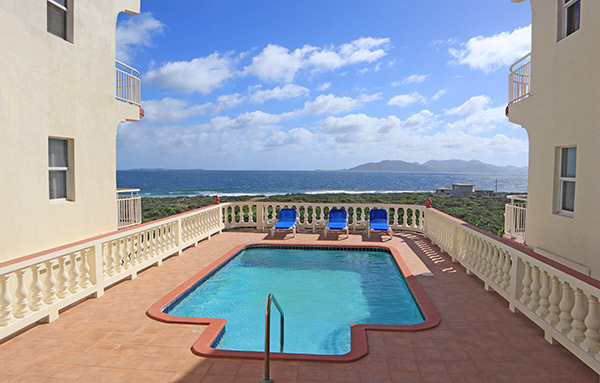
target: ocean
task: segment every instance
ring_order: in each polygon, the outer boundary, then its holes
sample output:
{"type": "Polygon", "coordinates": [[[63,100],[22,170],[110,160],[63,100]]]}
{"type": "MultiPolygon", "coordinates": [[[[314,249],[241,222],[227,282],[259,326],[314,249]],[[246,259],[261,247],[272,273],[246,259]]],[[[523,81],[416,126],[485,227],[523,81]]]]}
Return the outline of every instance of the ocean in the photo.
{"type": "Polygon", "coordinates": [[[441,186],[449,186],[453,183],[463,183],[474,184],[476,188],[514,193],[522,193],[527,191],[527,174],[489,174],[443,173],[377,172],[326,171],[227,171],[205,170],[117,170],[117,188],[139,188],[143,197],[164,197],[209,195],[232,196],[255,195],[269,195],[295,193],[321,194],[328,193],[384,193],[407,192],[430,192],[441,186]]]}

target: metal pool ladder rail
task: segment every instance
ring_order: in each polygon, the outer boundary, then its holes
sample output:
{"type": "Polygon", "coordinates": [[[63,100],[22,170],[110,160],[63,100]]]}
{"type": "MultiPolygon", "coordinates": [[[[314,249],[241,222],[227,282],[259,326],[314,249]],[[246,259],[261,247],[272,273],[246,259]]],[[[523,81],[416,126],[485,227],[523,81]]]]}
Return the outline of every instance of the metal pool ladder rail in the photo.
{"type": "Polygon", "coordinates": [[[271,383],[275,381],[270,377],[270,335],[271,303],[274,303],[280,314],[280,352],[283,352],[284,344],[284,313],[280,305],[272,293],[268,295],[266,306],[265,327],[265,354],[264,375],[260,382],[265,383],[271,383]]]}

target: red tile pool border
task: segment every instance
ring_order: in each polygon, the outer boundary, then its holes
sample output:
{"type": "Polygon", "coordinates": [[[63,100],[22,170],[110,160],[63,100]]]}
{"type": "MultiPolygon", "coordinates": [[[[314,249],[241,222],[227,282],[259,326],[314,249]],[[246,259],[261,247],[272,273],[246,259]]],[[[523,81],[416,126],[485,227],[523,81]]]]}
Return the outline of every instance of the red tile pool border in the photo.
{"type": "MultiPolygon", "coordinates": [[[[344,245],[293,244],[287,246],[292,247],[300,246],[305,247],[373,248],[381,248],[390,252],[405,278],[406,282],[423,314],[425,321],[414,325],[385,325],[363,324],[351,324],[351,350],[345,355],[320,355],[281,353],[271,353],[271,359],[278,360],[320,361],[335,362],[351,362],[363,357],[368,354],[367,330],[384,331],[420,331],[436,327],[440,322],[439,315],[397,249],[389,246],[360,244],[344,245]]],[[[210,346],[220,334],[227,321],[226,319],[177,317],[165,313],[161,310],[187,290],[216,269],[247,246],[258,245],[286,246],[277,242],[262,242],[239,245],[234,248],[166,295],[150,307],[146,312],[149,317],[162,322],[184,324],[195,324],[208,326],[192,346],[192,352],[201,356],[229,358],[258,359],[264,359],[264,352],[238,351],[218,350],[210,346]]]]}

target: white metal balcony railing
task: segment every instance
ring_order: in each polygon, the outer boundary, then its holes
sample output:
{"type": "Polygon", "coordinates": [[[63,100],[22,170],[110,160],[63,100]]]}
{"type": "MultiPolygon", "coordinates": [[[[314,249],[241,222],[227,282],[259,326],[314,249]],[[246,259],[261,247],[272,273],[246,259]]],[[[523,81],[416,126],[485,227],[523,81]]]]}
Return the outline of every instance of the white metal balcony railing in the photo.
{"type": "Polygon", "coordinates": [[[498,237],[432,208],[414,205],[287,203],[276,203],[252,201],[217,204],[128,228],[80,242],[5,262],[0,263],[0,339],[5,338],[41,320],[57,320],[60,310],[90,296],[102,296],[105,288],[126,278],[134,278],[138,272],[152,265],[161,265],[163,260],[225,229],[243,227],[266,229],[282,207],[295,208],[298,212],[300,228],[316,229],[325,225],[328,209],[345,208],[348,212],[350,226],[355,230],[363,230],[369,209],[384,208],[389,212],[390,226],[395,230],[405,230],[422,234],[471,274],[483,281],[485,289],[494,291],[506,300],[511,311],[519,311],[543,330],[546,340],[559,343],[598,373],[600,372],[600,282],[540,255],[525,247],[498,237]]]}
{"type": "Polygon", "coordinates": [[[117,189],[117,198],[118,220],[118,228],[123,228],[139,224],[142,222],[141,198],[139,194],[140,189],[117,189]]]}
{"type": "Polygon", "coordinates": [[[116,99],[121,101],[130,103],[141,107],[141,80],[139,71],[115,59],[116,69],[116,99]]]}
{"type": "Polygon", "coordinates": [[[522,243],[525,243],[526,237],[526,213],[527,195],[513,195],[507,197],[511,199],[511,202],[505,205],[505,212],[504,231],[505,235],[513,238],[522,243]]]}
{"type": "Polygon", "coordinates": [[[529,53],[517,61],[510,67],[509,82],[509,90],[508,105],[516,102],[530,95],[531,64],[531,53],[529,53]]]}

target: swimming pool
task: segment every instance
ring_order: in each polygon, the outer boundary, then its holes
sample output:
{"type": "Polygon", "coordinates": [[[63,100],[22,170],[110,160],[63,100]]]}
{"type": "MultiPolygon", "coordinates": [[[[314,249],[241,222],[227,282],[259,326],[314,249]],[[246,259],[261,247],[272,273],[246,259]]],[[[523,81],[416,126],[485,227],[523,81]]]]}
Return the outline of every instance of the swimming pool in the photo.
{"type": "MultiPolygon", "coordinates": [[[[361,352],[363,342],[366,354],[365,329],[405,330],[420,329],[434,325],[436,318],[419,307],[401,271],[405,265],[397,253],[386,247],[340,246],[276,246],[259,244],[246,246],[216,262],[210,268],[186,283],[153,306],[148,313],[160,320],[188,323],[219,322],[220,331],[212,330],[210,343],[206,344],[206,339],[193,345],[195,352],[205,355],[207,347],[215,357],[238,354],[250,357],[264,352],[264,311],[267,294],[273,293],[285,312],[285,343],[282,355],[295,359],[292,355],[332,358],[348,357],[361,352]]],[[[271,345],[272,352],[279,351],[279,314],[273,307],[271,345]]],[[[419,289],[420,304],[424,295],[419,289]]]]}

